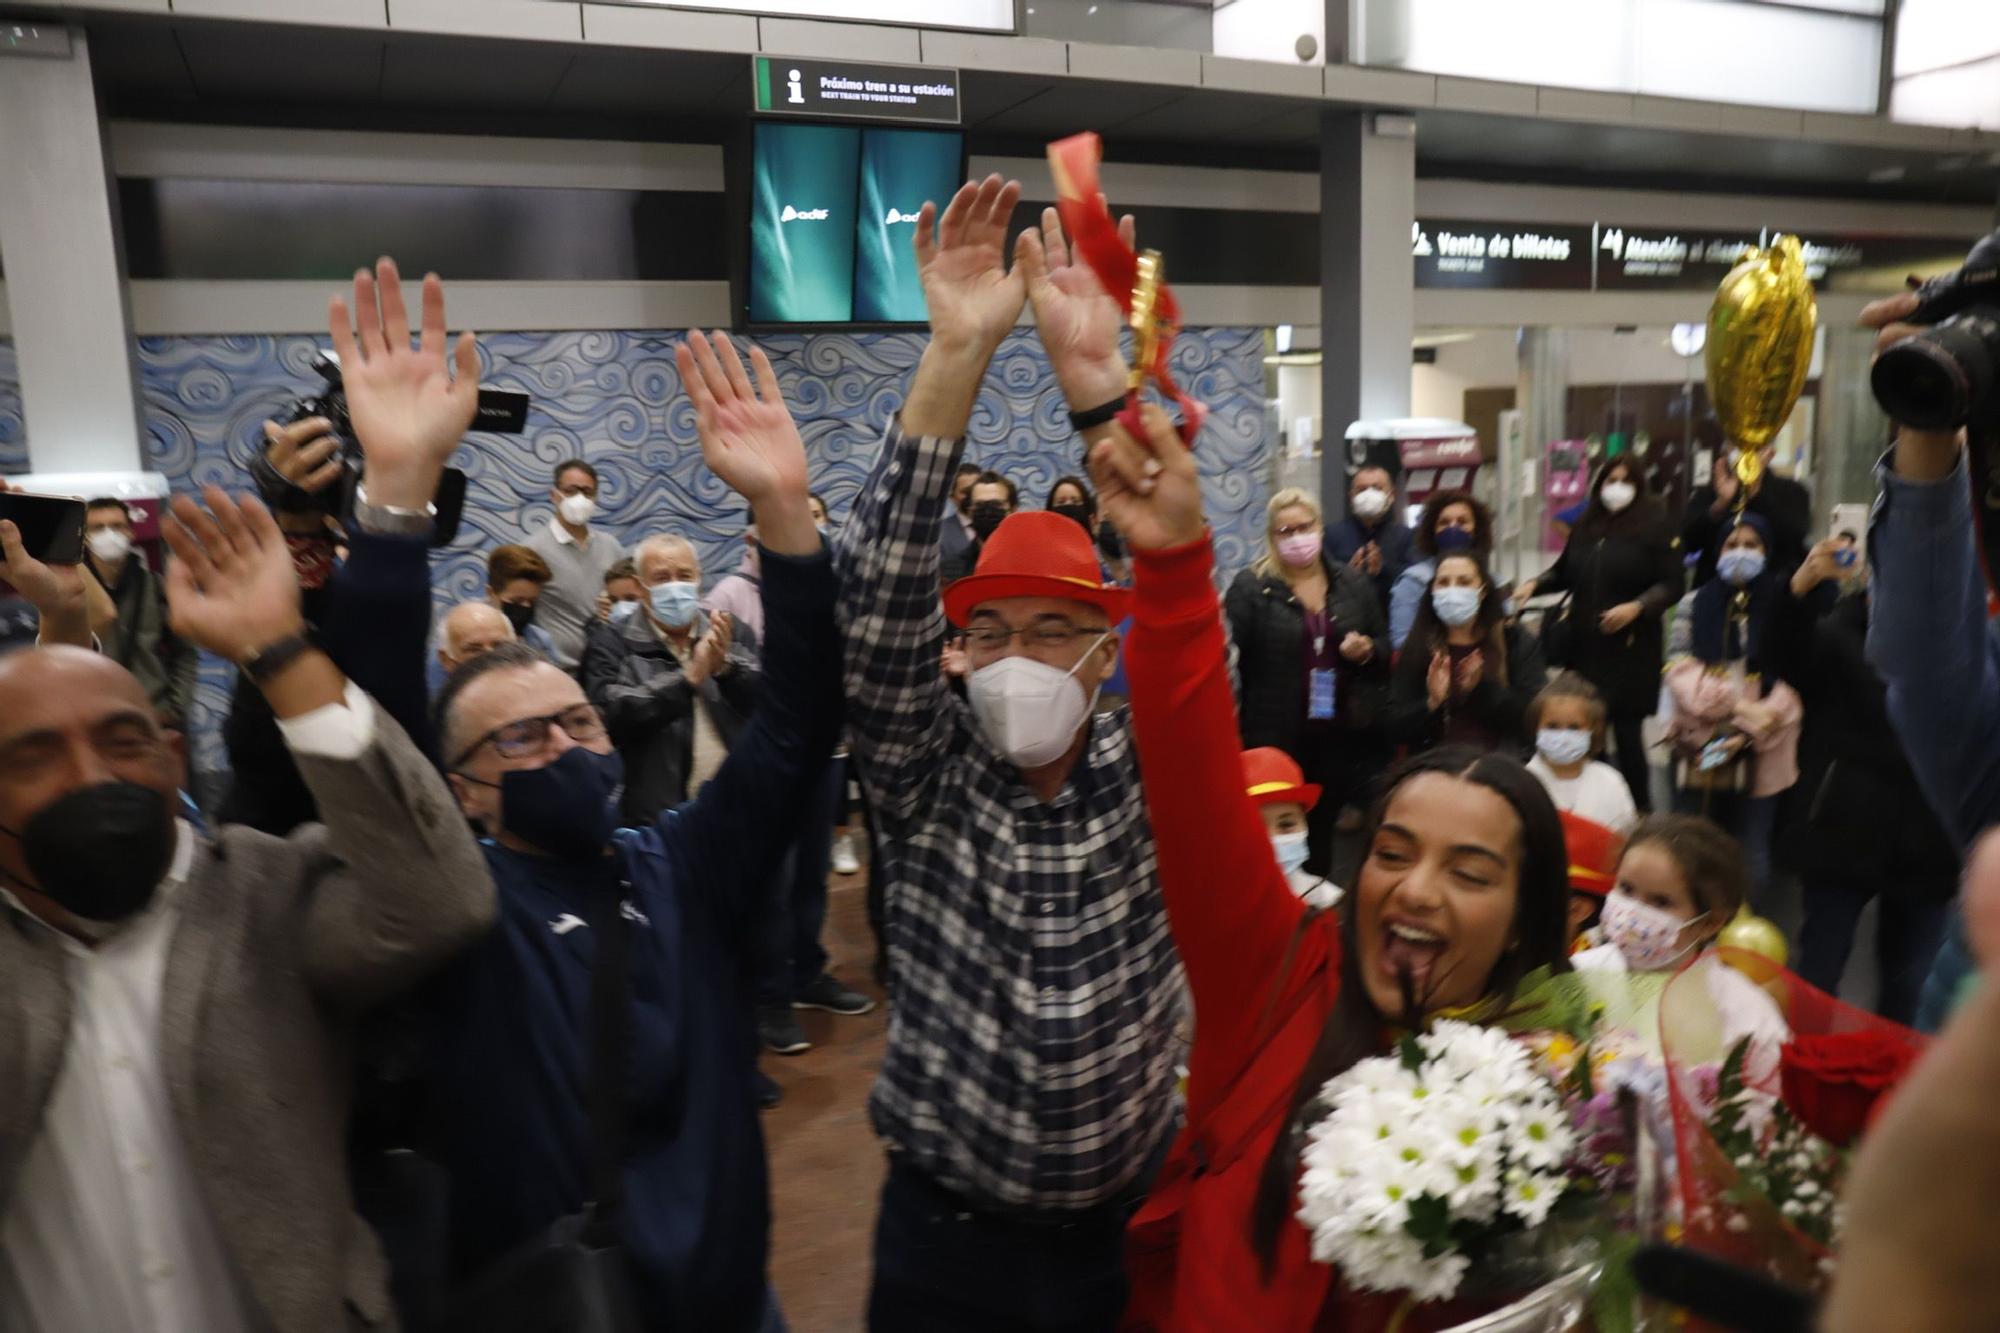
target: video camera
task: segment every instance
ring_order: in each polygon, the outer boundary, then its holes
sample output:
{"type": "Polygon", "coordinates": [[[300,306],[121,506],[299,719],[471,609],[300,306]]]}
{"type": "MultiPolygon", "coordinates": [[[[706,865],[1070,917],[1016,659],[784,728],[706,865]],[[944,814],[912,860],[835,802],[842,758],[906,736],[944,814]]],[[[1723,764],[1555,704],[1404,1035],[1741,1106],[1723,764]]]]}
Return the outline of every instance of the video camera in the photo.
{"type": "Polygon", "coordinates": [[[2000,229],[1975,244],[1961,270],[1926,282],[1917,292],[1919,305],[1906,322],[1929,326],[1883,350],[1874,365],[1870,382],[1879,405],[1894,419],[1920,429],[1941,430],[1983,422],[2000,424],[2000,229]]]}
{"type": "MultiPolygon", "coordinates": [[[[268,457],[268,448],[257,448],[248,468],[261,499],[277,513],[330,515],[345,523],[352,518],[355,487],[363,480],[365,457],[351,424],[338,357],[331,352],[320,352],[311,365],[325,383],[319,393],[297,399],[279,421],[286,426],[317,417],[326,419],[343,467],[340,479],[319,491],[308,491],[282,475],[268,457]]],[[[481,388],[471,432],[523,434],[531,398],[527,393],[481,388]]],[[[461,519],[467,482],[462,470],[446,468],[432,502],[435,513],[430,543],[434,548],[448,545],[455,537],[461,519]]]]}

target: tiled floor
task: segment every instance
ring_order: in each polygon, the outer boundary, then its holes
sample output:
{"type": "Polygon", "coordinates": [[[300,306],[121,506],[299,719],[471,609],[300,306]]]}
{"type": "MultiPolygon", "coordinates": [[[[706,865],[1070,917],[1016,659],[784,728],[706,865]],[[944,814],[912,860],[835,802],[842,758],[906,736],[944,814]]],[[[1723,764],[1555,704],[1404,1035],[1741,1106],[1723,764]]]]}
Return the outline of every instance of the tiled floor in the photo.
{"type": "MultiPolygon", "coordinates": [[[[867,1017],[849,1018],[804,1011],[798,1017],[814,1048],[794,1057],[764,1056],[763,1068],[785,1091],[784,1103],[764,1117],[775,1208],[770,1270],[793,1333],[860,1333],[870,1272],[870,1247],[883,1168],[882,1152],[867,1123],[866,1098],[881,1061],[886,1028],[886,1010],[879,1008],[867,1017]]],[[[852,987],[879,999],[882,993],[872,982],[874,944],[866,919],[863,877],[833,877],[825,940],[835,974],[852,987]]]]}

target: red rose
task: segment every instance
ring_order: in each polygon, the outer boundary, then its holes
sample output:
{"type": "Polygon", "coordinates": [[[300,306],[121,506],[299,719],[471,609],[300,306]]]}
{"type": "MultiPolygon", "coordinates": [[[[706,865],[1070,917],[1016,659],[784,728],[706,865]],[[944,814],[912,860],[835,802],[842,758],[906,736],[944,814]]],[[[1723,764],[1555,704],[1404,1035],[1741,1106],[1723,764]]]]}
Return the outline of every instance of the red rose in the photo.
{"type": "Polygon", "coordinates": [[[1835,1034],[1802,1035],[1785,1045],[1781,1054],[1781,1087],[1785,1106],[1813,1133],[1839,1147],[1848,1147],[1861,1135],[1878,1100],[1901,1081],[1920,1054],[1918,1046],[1898,1034],[1875,1029],[1835,1034]]]}

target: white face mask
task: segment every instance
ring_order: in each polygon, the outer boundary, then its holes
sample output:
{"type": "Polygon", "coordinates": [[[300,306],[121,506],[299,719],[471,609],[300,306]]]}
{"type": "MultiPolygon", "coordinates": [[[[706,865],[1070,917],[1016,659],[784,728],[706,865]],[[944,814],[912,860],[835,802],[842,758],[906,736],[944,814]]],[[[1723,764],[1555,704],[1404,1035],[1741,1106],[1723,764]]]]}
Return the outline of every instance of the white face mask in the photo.
{"type": "Polygon", "coordinates": [[[1351,501],[1353,512],[1362,519],[1371,521],[1380,517],[1389,509],[1392,499],[1388,492],[1378,487],[1370,487],[1355,493],[1351,501]]]}
{"type": "Polygon", "coordinates": [[[1637,488],[1629,482],[1614,481],[1605,484],[1601,489],[1601,499],[1606,509],[1613,513],[1621,512],[1630,506],[1637,497],[1637,488]]]}
{"type": "Polygon", "coordinates": [[[1589,757],[1593,741],[1591,733],[1568,728],[1543,728],[1538,732],[1537,746],[1540,753],[1552,764],[1566,766],[1580,763],[1589,757]]]}
{"type": "Polygon", "coordinates": [[[131,539],[120,530],[105,528],[90,532],[86,540],[91,553],[99,562],[114,563],[122,559],[131,551],[131,539]]]}
{"type": "Polygon", "coordinates": [[[1036,768],[1053,762],[1065,752],[1087,718],[1095,700],[1095,689],[1087,695],[1074,675],[1109,636],[1101,635],[1068,672],[1024,656],[1010,656],[973,671],[967,683],[969,701],[975,716],[988,739],[1018,768],[1036,768]]]}
{"type": "Polygon", "coordinates": [[[1683,930],[1705,918],[1706,912],[1686,921],[1665,910],[1643,902],[1620,888],[1607,895],[1601,918],[1601,928],[1605,937],[1617,946],[1633,971],[1662,971],[1672,966],[1693,947],[1679,944],[1683,930]]]}
{"type": "Polygon", "coordinates": [[[573,526],[585,526],[598,512],[597,502],[591,497],[582,493],[563,497],[558,504],[558,509],[563,520],[573,526]]]}
{"type": "Polygon", "coordinates": [[[1308,834],[1304,832],[1271,834],[1271,839],[1276,857],[1281,867],[1289,876],[1301,870],[1309,854],[1308,834]]]}

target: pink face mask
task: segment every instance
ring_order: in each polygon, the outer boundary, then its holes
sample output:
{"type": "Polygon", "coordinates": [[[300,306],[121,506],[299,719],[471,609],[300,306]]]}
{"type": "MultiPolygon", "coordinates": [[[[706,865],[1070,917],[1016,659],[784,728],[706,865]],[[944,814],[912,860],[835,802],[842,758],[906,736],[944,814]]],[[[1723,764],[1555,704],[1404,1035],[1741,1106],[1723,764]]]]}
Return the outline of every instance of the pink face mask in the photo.
{"type": "Polygon", "coordinates": [[[1615,890],[1606,898],[1601,918],[1601,928],[1605,936],[1619,948],[1632,971],[1658,971],[1673,967],[1693,946],[1683,946],[1680,941],[1684,929],[1702,920],[1706,913],[1685,921],[1662,909],[1643,902],[1621,890],[1615,890]]]}
{"type": "Polygon", "coordinates": [[[1276,544],[1277,553],[1286,564],[1296,567],[1303,567],[1311,564],[1319,558],[1322,547],[1322,534],[1317,531],[1280,538],[1276,544]]]}

